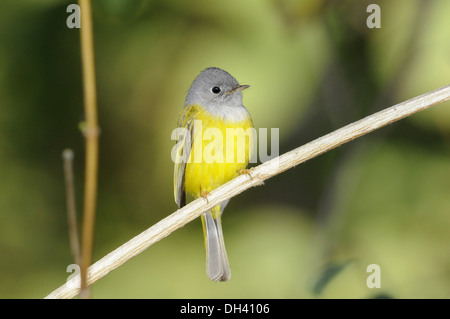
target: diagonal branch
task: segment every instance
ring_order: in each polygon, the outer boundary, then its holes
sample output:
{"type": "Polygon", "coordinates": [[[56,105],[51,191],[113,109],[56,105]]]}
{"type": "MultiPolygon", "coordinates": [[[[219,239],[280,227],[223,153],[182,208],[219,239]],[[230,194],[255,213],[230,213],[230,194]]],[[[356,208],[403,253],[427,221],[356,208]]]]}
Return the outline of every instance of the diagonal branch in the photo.
{"type": "MultiPolygon", "coordinates": [[[[283,172],[297,165],[315,157],[356,138],[389,124],[440,103],[450,99],[450,84],[439,89],[429,92],[366,117],[273,159],[253,168],[250,172],[251,177],[245,174],[239,176],[208,194],[208,202],[201,198],[193,201],[162,220],[116,249],[89,267],[88,285],[93,283],[158,241],[198,217],[204,212],[254,186],[262,185],[263,181],[283,172]]],[[[46,298],[70,298],[76,295],[80,290],[76,288],[80,278],[76,276],[56,290],[49,294],[46,298]]]]}

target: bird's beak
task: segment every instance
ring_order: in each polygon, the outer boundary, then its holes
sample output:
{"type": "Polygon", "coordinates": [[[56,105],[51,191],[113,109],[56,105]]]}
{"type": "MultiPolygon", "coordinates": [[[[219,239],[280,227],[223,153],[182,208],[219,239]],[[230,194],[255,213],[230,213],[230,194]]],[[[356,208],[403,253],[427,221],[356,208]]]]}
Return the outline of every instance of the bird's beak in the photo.
{"type": "Polygon", "coordinates": [[[236,93],[245,89],[249,88],[251,86],[247,85],[239,85],[234,88],[226,92],[226,94],[236,93]]]}

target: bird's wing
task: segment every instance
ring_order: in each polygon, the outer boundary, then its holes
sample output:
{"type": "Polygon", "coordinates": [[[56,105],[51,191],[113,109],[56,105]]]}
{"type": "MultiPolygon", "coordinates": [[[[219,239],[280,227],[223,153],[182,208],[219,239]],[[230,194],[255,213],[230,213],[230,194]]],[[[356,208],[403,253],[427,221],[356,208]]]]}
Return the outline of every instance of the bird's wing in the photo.
{"type": "Polygon", "coordinates": [[[176,149],[175,163],[174,172],[174,193],[175,201],[180,208],[186,205],[186,193],[184,189],[185,175],[186,164],[189,158],[192,147],[192,142],[194,130],[194,122],[193,117],[189,117],[188,119],[183,121],[179,121],[179,123],[181,130],[179,130],[179,138],[177,142],[176,149]]]}

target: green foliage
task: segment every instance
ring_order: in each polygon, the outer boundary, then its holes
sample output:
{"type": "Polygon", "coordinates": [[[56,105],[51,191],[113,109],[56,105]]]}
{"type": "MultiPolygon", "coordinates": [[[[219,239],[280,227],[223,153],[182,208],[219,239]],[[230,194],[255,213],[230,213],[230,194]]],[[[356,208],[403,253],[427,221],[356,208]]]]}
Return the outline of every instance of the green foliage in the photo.
{"type": "Polygon", "coordinates": [[[319,296],[334,277],[339,275],[340,272],[343,271],[350,261],[339,263],[333,262],[326,265],[320,270],[318,275],[312,286],[312,291],[314,295],[319,296]]]}
{"type": "MultiPolygon", "coordinates": [[[[94,261],[177,209],[172,190],[171,133],[191,82],[204,67],[221,66],[250,87],[244,94],[244,103],[251,113],[257,128],[280,128],[280,154],[377,111],[449,83],[449,1],[378,1],[381,8],[381,29],[366,28],[366,8],[370,1],[263,0],[241,1],[106,1],[94,1],[94,19],[100,134],[99,192],[94,261]]],[[[223,217],[224,233],[232,271],[232,281],[220,285],[207,280],[200,222],[194,221],[97,282],[93,288],[94,298],[382,298],[443,298],[449,296],[450,186],[449,101],[347,144],[267,181],[264,186],[252,189],[232,200],[223,217]],[[375,263],[381,266],[381,289],[366,287],[367,265],[375,263]]],[[[68,240],[61,152],[68,147],[74,149],[78,208],[82,200],[84,175],[83,104],[78,31],[65,27],[67,1],[1,0],[0,9],[0,65],[0,298],[42,297],[65,282],[67,265],[72,263],[68,240]]]]}

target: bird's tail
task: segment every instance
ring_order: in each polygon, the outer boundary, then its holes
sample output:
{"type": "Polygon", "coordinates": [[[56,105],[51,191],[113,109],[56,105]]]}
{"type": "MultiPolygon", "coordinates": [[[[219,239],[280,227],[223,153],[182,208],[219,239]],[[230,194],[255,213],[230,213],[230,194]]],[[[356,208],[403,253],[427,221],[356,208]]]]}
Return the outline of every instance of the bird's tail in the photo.
{"type": "Polygon", "coordinates": [[[208,210],[202,217],[203,230],[204,234],[206,250],[206,269],[208,277],[214,281],[228,281],[231,277],[231,272],[225,247],[222,230],[221,219],[221,213],[216,214],[215,219],[212,212],[208,210]]]}

